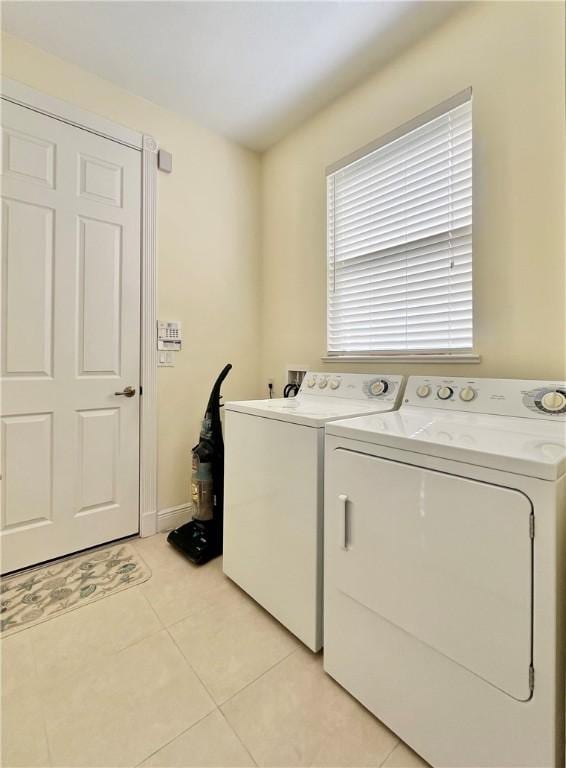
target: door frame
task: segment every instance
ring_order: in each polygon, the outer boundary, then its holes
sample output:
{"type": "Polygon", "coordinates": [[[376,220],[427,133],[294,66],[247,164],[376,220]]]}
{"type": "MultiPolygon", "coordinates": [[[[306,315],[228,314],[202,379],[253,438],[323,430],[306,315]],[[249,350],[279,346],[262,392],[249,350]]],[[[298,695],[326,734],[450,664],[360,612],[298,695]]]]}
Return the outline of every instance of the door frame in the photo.
{"type": "Polygon", "coordinates": [[[141,243],[140,352],[140,390],[139,407],[140,411],[139,494],[139,533],[143,538],[157,533],[157,351],[155,338],[157,322],[157,162],[158,144],[155,138],[150,135],[133,130],[59,99],[38,91],[20,82],[2,77],[0,98],[134,149],[140,153],[141,171],[141,243]]]}

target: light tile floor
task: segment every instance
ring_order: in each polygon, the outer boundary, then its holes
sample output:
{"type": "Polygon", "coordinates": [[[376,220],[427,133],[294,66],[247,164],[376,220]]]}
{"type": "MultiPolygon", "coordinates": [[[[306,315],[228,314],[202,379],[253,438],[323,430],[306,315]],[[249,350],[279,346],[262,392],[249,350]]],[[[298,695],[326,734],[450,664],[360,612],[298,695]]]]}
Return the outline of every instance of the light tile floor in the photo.
{"type": "Polygon", "coordinates": [[[323,672],[321,654],[313,655],[255,602],[223,576],[220,558],[198,569],[169,547],[163,534],[133,542],[154,573],[147,582],[8,637],[1,642],[2,668],[2,766],[78,767],[193,766],[225,768],[232,766],[378,766],[416,768],[427,765],[395,736],[323,672]]]}

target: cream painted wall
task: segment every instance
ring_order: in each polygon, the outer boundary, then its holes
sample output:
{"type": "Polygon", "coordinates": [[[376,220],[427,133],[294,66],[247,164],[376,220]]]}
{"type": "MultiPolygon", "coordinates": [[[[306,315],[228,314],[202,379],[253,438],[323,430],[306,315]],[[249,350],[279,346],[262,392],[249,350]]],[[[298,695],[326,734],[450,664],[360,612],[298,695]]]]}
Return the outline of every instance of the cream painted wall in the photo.
{"type": "Polygon", "coordinates": [[[303,363],[316,370],[387,370],[391,372],[538,378],[566,378],[564,210],[564,4],[539,2],[480,2],[459,12],[419,44],[325,109],[266,153],[262,165],[262,385],[271,377],[279,389],[286,363],[303,363]],[[481,364],[325,364],[319,359],[325,352],[325,167],[468,86],[473,86],[474,154],[474,282],[476,350],[481,356],[481,364]]]}
{"type": "Polygon", "coordinates": [[[180,117],[15,38],[3,36],[2,67],[6,76],[118,122],[154,135],[174,156],[174,174],[159,176],[159,316],[183,321],[184,347],[176,368],[159,370],[159,507],[166,508],[188,500],[189,455],[212,380],[225,361],[235,365],[224,389],[228,399],[251,398],[265,392],[268,377],[281,387],[285,364],[296,363],[327,370],[377,370],[549,378],[566,376],[564,219],[564,9],[561,3],[482,2],[461,11],[420,43],[328,107],[260,157],[180,117]],[[320,362],[325,350],[325,166],[470,85],[474,88],[475,169],[474,228],[476,346],[483,359],[480,365],[411,364],[363,365],[320,362]]]}
{"type": "Polygon", "coordinates": [[[174,369],[159,369],[159,508],[185,503],[189,498],[190,447],[197,441],[200,421],[213,380],[226,361],[235,366],[223,389],[228,399],[252,398],[258,395],[259,347],[259,204],[260,157],[172,113],[124,91],[111,84],[13,37],[3,36],[2,71],[5,76],[137,130],[152,134],[173,156],[174,169],[172,175],[158,174],[158,242],[159,318],[178,319],[183,322],[184,348],[174,369]]]}

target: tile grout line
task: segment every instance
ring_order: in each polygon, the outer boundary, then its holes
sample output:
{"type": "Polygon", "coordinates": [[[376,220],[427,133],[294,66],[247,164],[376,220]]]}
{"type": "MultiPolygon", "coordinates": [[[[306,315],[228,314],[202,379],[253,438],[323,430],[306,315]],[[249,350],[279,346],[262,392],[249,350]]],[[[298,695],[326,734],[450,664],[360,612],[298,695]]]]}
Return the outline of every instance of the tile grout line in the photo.
{"type": "MultiPolygon", "coordinates": [[[[205,605],[190,613],[174,621],[169,624],[164,624],[165,629],[169,630],[177,626],[188,619],[192,619],[207,611],[209,611],[215,607],[214,603],[208,604],[210,605],[205,605]]],[[[218,587],[219,590],[224,587],[218,587]]]]}
{"type": "Polygon", "coordinates": [[[159,752],[185,733],[201,722],[215,711],[219,711],[219,708],[210,692],[182,651],[169,630],[169,626],[166,626],[149,599],[142,590],[143,597],[157,618],[162,628],[160,631],[166,632],[185,663],[194,674],[197,679],[203,687],[214,705],[214,708],[183,730],[178,733],[140,761],[135,767],[138,768],[148,759],[159,752]]]}
{"type": "MultiPolygon", "coordinates": [[[[48,753],[49,765],[54,766],[52,750],[47,723],[43,691],[41,686],[36,654],[36,645],[34,641],[33,630],[30,635],[33,662],[35,674],[35,688],[41,711],[43,727],[46,743],[48,753]]],[[[161,626],[157,631],[151,632],[136,640],[112,651],[112,652],[102,654],[97,661],[104,663],[108,661],[112,656],[120,654],[124,650],[131,648],[150,638],[162,632],[164,628],[158,616],[157,617],[158,621],[161,626]]],[[[79,668],[70,672],[62,673],[62,678],[68,680],[80,673],[79,668]]],[[[33,625],[22,630],[22,631],[35,629],[37,625],[33,625]]],[[[56,616],[50,617],[55,620],[69,614],[61,614],[61,616],[56,616]]],[[[132,591],[142,586],[139,584],[131,587],[132,591]]],[[[87,608],[99,601],[94,601],[90,604],[81,607],[87,608]]],[[[155,613],[153,606],[150,605],[151,610],[155,613]]],[[[104,597],[111,597],[115,595],[108,595],[104,597]]]]}
{"type": "MultiPolygon", "coordinates": [[[[246,684],[240,689],[230,696],[221,702],[217,702],[211,691],[206,684],[190,661],[185,655],[171,631],[175,627],[186,620],[195,616],[205,611],[213,609],[216,605],[213,604],[203,607],[194,612],[167,625],[162,620],[161,622],[164,628],[168,633],[188,665],[194,673],[212,699],[218,709],[221,707],[249,686],[256,682],[299,649],[298,647],[294,648],[288,653],[246,684]]],[[[144,596],[154,612],[159,617],[149,598],[144,593],[144,596]]],[[[264,612],[273,618],[265,609],[246,595],[256,605],[264,612]]],[[[292,634],[275,619],[280,626],[290,635],[292,634]]]]}
{"type": "Polygon", "coordinates": [[[187,665],[192,671],[203,687],[211,699],[214,704],[216,709],[220,708],[208,687],[202,679],[194,667],[186,656],[177,642],[175,638],[169,630],[169,628],[166,628],[166,631],[183,659],[187,665]]]}
{"type": "MultiPolygon", "coordinates": [[[[251,685],[256,682],[273,669],[298,650],[298,648],[295,648],[263,672],[221,703],[217,703],[215,698],[206,684],[184,653],[172,633],[171,629],[186,619],[195,614],[213,607],[213,605],[201,609],[193,614],[178,620],[170,625],[163,625],[175,645],[181,654],[187,665],[193,672],[210,697],[215,706],[215,710],[219,712],[221,716],[251,759],[254,765],[259,765],[250,750],[242,739],[235,727],[231,724],[221,707],[241,692],[251,685]]],[[[190,730],[197,722],[186,729],[171,740],[168,744],[172,742],[176,738],[190,730]]],[[[157,615],[157,613],[144,593],[145,598],[157,615]]],[[[140,765],[152,755],[145,758],[140,765]]],[[[163,749],[166,745],[164,745],[159,749],[163,749]]]]}
{"type": "Polygon", "coordinates": [[[172,738],[145,757],[138,763],[136,764],[135,768],[139,768],[149,759],[168,746],[174,741],[189,731],[208,717],[216,710],[212,710],[201,717],[189,726],[174,736],[172,738]]]}
{"type": "MultiPolygon", "coordinates": [[[[99,660],[103,661],[143,642],[149,638],[166,631],[184,661],[193,672],[209,696],[214,708],[186,728],[181,731],[149,755],[145,756],[139,765],[193,727],[215,711],[219,712],[223,716],[214,698],[209,690],[183,653],[167,628],[142,590],[139,590],[143,596],[144,601],[148,605],[155,616],[159,625],[158,629],[147,634],[115,650],[111,653],[102,655],[99,660]]],[[[42,717],[43,728],[48,752],[49,764],[53,766],[51,747],[45,714],[44,699],[40,689],[38,669],[36,657],[36,648],[32,636],[31,640],[33,665],[35,674],[37,694],[39,700],[42,717]]],[[[76,674],[79,670],[75,671],[64,676],[68,678],[76,674]]]]}
{"type": "MultiPolygon", "coordinates": [[[[143,604],[148,605],[157,621],[157,626],[141,637],[104,655],[100,659],[109,658],[160,634],[164,631],[167,633],[175,648],[209,697],[213,708],[192,723],[142,759],[135,767],[138,768],[157,754],[194,728],[215,712],[219,712],[221,718],[249,758],[255,767],[259,764],[234,725],[230,721],[228,716],[222,709],[235,698],[301,650],[304,646],[295,640],[291,633],[288,634],[296,645],[281,658],[220,703],[217,702],[211,691],[182,649],[172,632],[177,625],[199,613],[218,606],[217,601],[201,608],[194,613],[177,620],[168,626],[161,617],[143,588],[143,582],[133,585],[132,595],[137,587],[143,596],[143,604]]],[[[48,765],[55,768],[47,725],[47,708],[45,698],[39,686],[39,659],[32,631],[30,641],[37,692],[39,698],[44,733],[46,741],[48,765]]],[[[394,752],[403,742],[394,734],[396,741],[379,766],[383,768],[394,752]]],[[[160,567],[152,569],[143,561],[152,574],[160,571],[160,567]]],[[[268,614],[258,603],[258,608],[268,614]]],[[[34,625],[25,628],[34,630],[34,625]]],[[[137,551],[138,556],[142,557],[141,553],[137,551]]]]}
{"type": "MultiPolygon", "coordinates": [[[[63,680],[68,680],[80,674],[86,669],[89,669],[94,663],[107,663],[112,657],[120,654],[124,651],[134,647],[164,631],[165,627],[161,625],[155,630],[151,631],[136,639],[121,646],[105,652],[100,653],[100,655],[80,666],[74,669],[57,672],[57,677],[63,680]]],[[[39,689],[41,690],[40,681],[37,664],[35,657],[35,644],[32,637],[32,642],[34,662],[39,689]]],[[[133,591],[141,585],[137,585],[131,590],[133,591]]],[[[35,629],[34,625],[28,629],[35,629]]]]}
{"type": "MultiPolygon", "coordinates": [[[[35,685],[41,713],[44,733],[46,742],[49,765],[52,766],[54,765],[52,756],[52,752],[47,725],[47,721],[45,712],[44,701],[40,685],[38,667],[36,657],[36,648],[32,634],[30,636],[30,640],[35,676],[35,685]]],[[[32,629],[33,627],[28,628],[32,629]]]]}
{"type": "Polygon", "coordinates": [[[218,707],[218,711],[228,727],[234,734],[241,745],[249,756],[254,765],[257,766],[259,765],[252,753],[250,749],[249,749],[236,729],[229,721],[227,717],[220,707],[218,707]]]}
{"type": "Polygon", "coordinates": [[[166,632],[185,663],[193,673],[204,689],[207,693],[214,705],[214,709],[209,712],[172,738],[171,740],[162,745],[156,750],[142,760],[136,768],[141,765],[152,756],[170,744],[176,739],[188,731],[215,711],[219,711],[219,707],[216,702],[210,691],[182,651],[171,632],[169,627],[163,621],[148,597],[142,590],[143,597],[157,618],[163,629],[166,632]]]}
{"type": "Polygon", "coordinates": [[[161,746],[150,755],[144,758],[139,765],[140,765],[152,756],[170,744],[176,739],[185,733],[186,733],[203,720],[214,712],[216,711],[220,712],[219,707],[207,686],[190,663],[171,633],[168,627],[164,627],[165,631],[168,635],[187,666],[193,673],[208,695],[214,706],[213,709],[208,712],[196,721],[175,736],[169,741],[161,746]]]}
{"type": "MultiPolygon", "coordinates": [[[[144,757],[136,766],[140,766],[148,759],[183,734],[189,730],[215,711],[219,709],[210,693],[191,666],[173,638],[146,596],[142,590],[143,597],[157,618],[160,625],[159,629],[144,636],[112,652],[101,657],[101,660],[105,660],[126,650],[132,648],[148,639],[165,631],[173,641],[175,647],[179,652],[183,660],[192,671],[208,693],[214,708],[205,714],[193,723],[175,735],[168,741],[160,746],[150,754],[144,757]]],[[[45,720],[45,716],[43,706],[43,697],[40,696],[40,701],[49,756],[51,767],[53,765],[49,740],[45,720]]],[[[34,663],[37,677],[37,666],[34,653],[34,663]]],[[[78,673],[77,670],[68,676],[78,673]]]]}
{"type": "MultiPolygon", "coordinates": [[[[156,617],[160,625],[163,629],[167,630],[167,628],[151,602],[145,593],[143,589],[140,589],[140,593],[141,593],[145,601],[149,606],[153,613],[156,617]]],[[[142,587],[141,583],[139,586],[142,587]]]]}
{"type": "Polygon", "coordinates": [[[247,683],[240,689],[217,705],[221,708],[249,687],[260,680],[263,677],[300,650],[300,648],[295,648],[269,667],[255,678],[247,683]]]}
{"type": "MultiPolygon", "coordinates": [[[[164,623],[165,628],[169,629],[178,625],[187,619],[195,617],[214,608],[216,603],[210,601],[210,604],[204,605],[180,618],[176,619],[167,625],[164,623]]],[[[207,595],[209,596],[218,590],[229,589],[235,588],[239,591],[243,591],[238,586],[227,577],[225,577],[225,581],[211,588],[207,595]]],[[[259,606],[264,611],[263,607],[258,604],[246,593],[244,593],[247,599],[259,606]]]]}
{"type": "MultiPolygon", "coordinates": [[[[221,706],[227,703],[233,698],[273,669],[299,649],[295,648],[221,703],[217,703],[209,688],[185,655],[177,642],[170,629],[191,616],[213,607],[215,605],[206,606],[193,613],[174,622],[167,626],[142,588],[144,581],[132,586],[133,593],[136,589],[143,597],[144,602],[149,606],[158,623],[159,628],[115,650],[111,653],[102,655],[101,660],[118,654],[139,644],[152,637],[165,631],[168,635],[187,666],[193,673],[208,695],[213,705],[212,710],[181,731],[144,758],[138,765],[142,765],[145,761],[188,731],[215,711],[217,711],[240,743],[254,764],[258,764],[238,733],[221,710],[221,706]]],[[[45,714],[43,697],[39,689],[39,682],[37,662],[35,652],[35,645],[32,638],[32,654],[42,715],[42,720],[50,764],[53,765],[51,751],[45,714]]],[[[144,561],[152,576],[155,569],[148,566],[144,561]]],[[[141,553],[137,551],[138,556],[142,557],[141,553]]],[[[25,629],[32,629],[35,627],[31,626],[25,629]]]]}
{"type": "MultiPolygon", "coordinates": [[[[201,678],[197,671],[186,656],[178,644],[175,638],[171,633],[169,627],[166,627],[166,630],[179,650],[189,667],[190,667],[211,697],[217,708],[220,708],[233,699],[233,698],[253,684],[261,679],[264,675],[268,673],[293,654],[299,650],[299,648],[294,648],[285,655],[243,686],[239,690],[220,702],[217,702],[214,696],[206,684],[201,678]]],[[[171,626],[171,627],[176,626],[177,622],[171,626]]]]}

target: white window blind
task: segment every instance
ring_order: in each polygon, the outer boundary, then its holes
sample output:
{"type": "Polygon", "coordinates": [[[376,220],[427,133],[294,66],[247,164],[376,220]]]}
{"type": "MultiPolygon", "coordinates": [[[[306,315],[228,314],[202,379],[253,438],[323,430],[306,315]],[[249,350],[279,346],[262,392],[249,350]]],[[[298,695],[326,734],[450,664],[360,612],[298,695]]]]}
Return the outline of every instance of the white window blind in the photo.
{"type": "Polygon", "coordinates": [[[328,355],[387,353],[443,353],[469,351],[473,346],[472,309],[472,112],[471,91],[456,98],[458,103],[396,137],[329,173],[327,181],[328,267],[328,355]]]}

